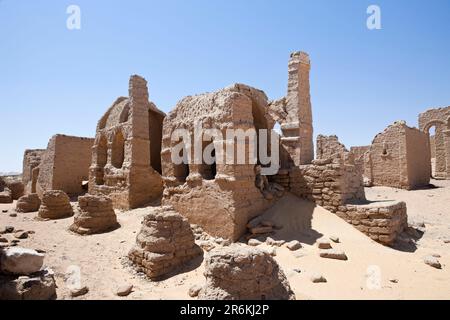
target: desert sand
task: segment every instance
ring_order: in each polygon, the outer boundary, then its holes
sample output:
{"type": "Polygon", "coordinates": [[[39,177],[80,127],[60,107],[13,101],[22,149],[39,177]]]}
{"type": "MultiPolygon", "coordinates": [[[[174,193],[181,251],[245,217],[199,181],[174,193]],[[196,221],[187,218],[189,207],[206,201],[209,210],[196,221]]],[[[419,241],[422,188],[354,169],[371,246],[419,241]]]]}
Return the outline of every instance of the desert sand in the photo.
{"type": "MultiPolygon", "coordinates": [[[[273,207],[265,213],[265,217],[284,227],[273,235],[273,239],[299,240],[303,247],[296,251],[291,251],[285,246],[277,248],[275,258],[286,274],[297,299],[450,299],[449,285],[450,281],[450,245],[445,241],[450,239],[450,181],[432,181],[435,188],[412,191],[401,190],[385,187],[366,188],[367,199],[373,201],[400,200],[407,202],[409,222],[418,225],[425,223],[425,233],[416,241],[393,248],[385,247],[375,242],[327,210],[288,194],[273,207]],[[319,238],[339,236],[339,243],[331,242],[333,247],[345,251],[349,260],[343,261],[320,258],[316,242],[319,238]],[[435,269],[425,264],[422,258],[437,253],[443,269],[435,269]],[[327,279],[327,283],[312,283],[310,276],[318,272],[327,279]]],[[[34,231],[28,239],[20,240],[19,246],[43,250],[46,252],[45,265],[55,271],[58,299],[189,299],[188,291],[191,286],[204,283],[203,263],[197,267],[199,261],[194,261],[178,274],[166,280],[154,282],[135,272],[129,265],[127,254],[134,243],[142,220],[152,207],[117,213],[121,227],[110,233],[88,236],[80,236],[67,231],[74,218],[51,221],[35,221],[36,213],[18,213],[17,217],[10,217],[15,204],[0,204],[0,210],[9,210],[0,214],[0,227],[11,225],[17,230],[34,231]],[[76,298],[71,298],[64,279],[69,266],[80,266],[82,284],[90,288],[86,295],[76,298]],[[126,297],[118,297],[115,293],[116,288],[124,284],[133,284],[133,293],[126,297]]],[[[7,238],[12,241],[12,235],[8,234],[7,238]]],[[[269,248],[265,243],[261,248],[269,248]]]]}

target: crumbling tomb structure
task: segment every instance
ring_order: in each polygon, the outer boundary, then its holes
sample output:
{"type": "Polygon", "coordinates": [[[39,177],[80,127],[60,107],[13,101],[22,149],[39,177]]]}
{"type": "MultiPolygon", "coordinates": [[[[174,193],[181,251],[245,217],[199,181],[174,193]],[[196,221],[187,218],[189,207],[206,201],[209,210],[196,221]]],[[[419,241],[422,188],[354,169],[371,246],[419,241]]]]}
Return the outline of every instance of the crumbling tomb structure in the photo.
{"type": "Polygon", "coordinates": [[[141,206],[159,198],[162,194],[163,184],[160,174],[161,170],[161,160],[160,156],[162,135],[162,123],[165,116],[149,99],[147,83],[143,78],[135,75],[130,78],[129,85],[129,97],[119,97],[108,110],[98,123],[94,145],[92,149],[92,161],[89,172],[89,193],[95,195],[106,195],[112,199],[114,208],[127,210],[141,206]]]}
{"type": "Polygon", "coordinates": [[[146,80],[136,74],[129,79],[129,97],[119,97],[98,122],[95,139],[79,138],[57,135],[52,138],[46,151],[26,151],[24,159],[24,174],[28,190],[41,194],[47,190],[60,190],[72,195],[82,192],[82,182],[89,176],[89,194],[93,196],[106,196],[110,198],[115,209],[127,210],[145,205],[162,197],[162,212],[167,208],[175,214],[180,214],[192,224],[197,224],[211,235],[236,241],[246,232],[248,222],[271,206],[287,192],[306,198],[335,213],[375,240],[390,245],[407,224],[406,207],[402,202],[367,204],[364,193],[363,173],[369,172],[371,180],[378,181],[377,165],[390,163],[389,172],[396,172],[399,186],[415,186],[426,182],[426,176],[430,173],[422,169],[422,164],[430,161],[428,139],[425,134],[402,124],[396,124],[377,137],[371,147],[359,148],[349,152],[336,136],[318,136],[317,159],[314,161],[313,129],[309,76],[311,66],[309,56],[303,52],[293,52],[289,62],[287,97],[270,102],[264,92],[243,84],[234,84],[219,91],[183,98],[167,116],[150,101],[146,80]],[[259,139],[265,130],[272,132],[277,123],[282,133],[268,139],[267,145],[259,139]],[[252,162],[248,152],[254,150],[267,150],[273,163],[267,164],[257,151],[252,162]],[[253,130],[257,139],[245,136],[244,141],[238,141],[236,130],[244,133],[253,130]],[[274,157],[274,142],[281,144],[278,157],[274,157]],[[230,162],[228,151],[231,147],[233,156],[230,162]],[[244,154],[245,162],[240,162],[239,154],[244,154]],[[187,134],[175,135],[182,128],[187,134]],[[267,167],[276,168],[268,174],[267,167]],[[233,135],[229,135],[229,129],[235,130],[233,135]],[[213,161],[206,161],[206,153],[213,161]],[[185,161],[176,162],[177,156],[185,161]]]}
{"type": "Polygon", "coordinates": [[[450,107],[442,108],[431,109],[419,115],[419,129],[429,135],[430,135],[430,129],[434,127],[434,141],[432,141],[430,136],[430,148],[432,148],[431,152],[435,159],[435,167],[434,178],[439,179],[450,179],[450,107]]]}
{"type": "Polygon", "coordinates": [[[406,225],[406,207],[404,203],[370,204],[365,200],[362,167],[355,163],[353,155],[345,149],[335,136],[329,137],[319,136],[318,150],[320,160],[313,161],[312,122],[309,82],[310,61],[308,55],[300,52],[292,54],[289,64],[288,96],[270,103],[262,91],[240,84],[236,84],[216,92],[187,97],[179,102],[174,110],[167,115],[163,124],[162,169],[165,186],[162,204],[170,206],[212,235],[236,240],[244,234],[248,221],[262,213],[276,201],[277,197],[269,197],[258,187],[260,180],[260,165],[249,164],[229,163],[218,161],[216,150],[223,150],[235,140],[224,139],[226,129],[272,129],[277,122],[281,125],[282,133],[278,172],[265,177],[268,184],[313,201],[340,216],[375,240],[385,244],[391,244],[406,225]],[[202,150],[216,155],[214,163],[196,163],[193,149],[190,144],[195,144],[196,135],[190,136],[187,143],[183,138],[173,140],[173,133],[178,129],[185,129],[192,134],[199,123],[203,129],[216,129],[220,134],[201,140],[202,150]],[[180,164],[173,162],[173,152],[181,152],[188,162],[180,164]]]}
{"type": "Polygon", "coordinates": [[[352,152],[357,152],[356,158],[364,165],[364,175],[371,185],[378,186],[387,186],[411,190],[429,185],[431,174],[431,155],[430,151],[429,138],[427,134],[415,128],[408,127],[404,121],[398,121],[388,127],[381,133],[376,136],[367,152],[362,156],[359,151],[365,149],[364,147],[352,148],[352,152]]]}
{"type": "MultiPolygon", "coordinates": [[[[58,134],[50,139],[47,149],[41,156],[41,162],[37,171],[36,167],[31,170],[31,187],[30,192],[36,191],[41,198],[45,191],[56,190],[62,190],[70,196],[76,196],[86,191],[83,188],[83,181],[87,181],[89,176],[89,168],[91,161],[91,150],[94,140],[90,138],[77,137],[58,134]]],[[[28,163],[30,158],[25,154],[24,162],[27,163],[26,169],[32,168],[28,163]]]]}
{"type": "MultiPolygon", "coordinates": [[[[187,163],[177,164],[172,162],[172,152],[176,152],[174,147],[181,141],[172,141],[172,133],[177,129],[184,129],[193,134],[196,125],[200,124],[203,129],[215,129],[219,131],[221,137],[210,137],[208,141],[202,141],[203,152],[208,146],[211,154],[220,149],[224,150],[229,145],[234,146],[234,140],[227,141],[222,138],[226,136],[226,129],[271,129],[274,124],[268,113],[268,99],[262,91],[240,84],[236,84],[217,92],[187,97],[179,102],[173,111],[168,114],[163,123],[162,168],[165,185],[163,204],[171,206],[194,223],[202,226],[205,231],[213,235],[236,240],[245,232],[247,221],[257,215],[270,206],[273,202],[265,198],[261,190],[256,187],[255,164],[250,164],[247,160],[244,165],[236,163],[236,156],[233,163],[226,163],[225,159],[210,164],[204,163],[195,163],[194,149],[187,144],[182,148],[183,156],[187,157],[187,163]]],[[[191,142],[196,137],[191,136],[191,142]]],[[[205,136],[199,138],[205,140],[205,136]]]]}

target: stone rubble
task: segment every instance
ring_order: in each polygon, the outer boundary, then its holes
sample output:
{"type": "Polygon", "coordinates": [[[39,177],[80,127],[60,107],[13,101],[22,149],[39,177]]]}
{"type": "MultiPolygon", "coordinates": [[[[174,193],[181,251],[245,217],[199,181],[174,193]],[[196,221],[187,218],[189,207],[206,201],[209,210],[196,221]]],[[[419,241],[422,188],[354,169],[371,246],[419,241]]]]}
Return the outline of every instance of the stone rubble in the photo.
{"type": "Polygon", "coordinates": [[[205,265],[205,273],[206,283],[201,290],[198,297],[201,300],[294,300],[295,296],[290,287],[285,275],[276,262],[269,254],[262,250],[247,246],[234,245],[214,250],[207,255],[205,265]]]}

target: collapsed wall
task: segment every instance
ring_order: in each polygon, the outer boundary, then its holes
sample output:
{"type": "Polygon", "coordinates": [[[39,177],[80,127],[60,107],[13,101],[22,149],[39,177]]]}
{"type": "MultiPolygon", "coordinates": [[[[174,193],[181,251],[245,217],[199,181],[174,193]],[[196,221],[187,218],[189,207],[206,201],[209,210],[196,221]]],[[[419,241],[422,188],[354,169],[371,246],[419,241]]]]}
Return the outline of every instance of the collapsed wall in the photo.
{"type": "Polygon", "coordinates": [[[282,180],[286,189],[297,196],[312,201],[337,215],[374,240],[385,245],[392,245],[397,237],[407,225],[406,203],[402,202],[390,202],[370,203],[365,199],[364,184],[362,171],[352,152],[348,152],[335,136],[319,136],[318,143],[318,151],[322,158],[313,160],[311,165],[304,165],[284,171],[282,175],[278,174],[275,179],[282,180]],[[324,158],[323,155],[332,156],[332,158],[324,158]]]}
{"type": "Polygon", "coordinates": [[[159,198],[162,194],[163,184],[161,177],[161,154],[162,124],[165,114],[161,111],[149,100],[147,84],[146,80],[139,76],[135,75],[130,78],[129,85],[129,97],[119,97],[98,122],[94,145],[92,151],[92,160],[89,177],[89,193],[95,195],[106,195],[112,199],[114,208],[127,210],[141,206],[159,198]]]}
{"type": "Polygon", "coordinates": [[[33,176],[33,171],[40,165],[42,158],[46,150],[44,149],[36,149],[34,150],[25,150],[23,159],[23,163],[22,180],[25,187],[25,193],[36,193],[36,188],[37,176],[35,173],[33,176]]]}
{"type": "Polygon", "coordinates": [[[330,136],[318,135],[316,145],[317,150],[316,153],[316,159],[328,159],[348,153],[348,151],[344,144],[340,143],[337,136],[335,135],[330,136]]]}
{"type": "MultiPolygon", "coordinates": [[[[91,155],[91,149],[95,139],[88,138],[69,136],[58,134],[52,137],[49,142],[46,150],[41,159],[38,174],[36,186],[36,192],[41,198],[45,191],[54,190],[62,190],[70,196],[78,195],[84,192],[83,186],[83,182],[88,180],[91,155]]],[[[33,168],[32,174],[36,172],[36,168],[33,168]]],[[[30,190],[33,191],[33,186],[30,190]]]]}
{"type": "Polygon", "coordinates": [[[407,212],[405,203],[394,201],[390,202],[370,203],[365,200],[364,188],[361,174],[354,165],[346,164],[342,159],[328,160],[314,160],[312,165],[303,166],[291,173],[291,191],[298,196],[312,201],[337,215],[374,240],[385,245],[392,245],[397,237],[407,226],[407,212]]]}

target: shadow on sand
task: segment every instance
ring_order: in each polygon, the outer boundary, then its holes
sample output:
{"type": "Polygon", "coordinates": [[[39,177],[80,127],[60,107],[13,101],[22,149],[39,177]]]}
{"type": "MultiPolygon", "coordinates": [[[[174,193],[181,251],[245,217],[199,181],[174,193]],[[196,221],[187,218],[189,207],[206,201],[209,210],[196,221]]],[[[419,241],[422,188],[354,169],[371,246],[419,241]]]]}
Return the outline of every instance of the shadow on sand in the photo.
{"type": "Polygon", "coordinates": [[[289,193],[277,202],[273,207],[268,209],[263,215],[258,218],[262,221],[267,220],[273,221],[278,226],[283,227],[274,233],[266,236],[261,236],[257,238],[263,241],[266,237],[270,237],[275,240],[284,240],[288,242],[293,240],[297,240],[306,244],[313,245],[318,239],[324,236],[312,228],[312,223],[313,213],[316,206],[313,202],[301,199],[294,195],[289,193]]]}

